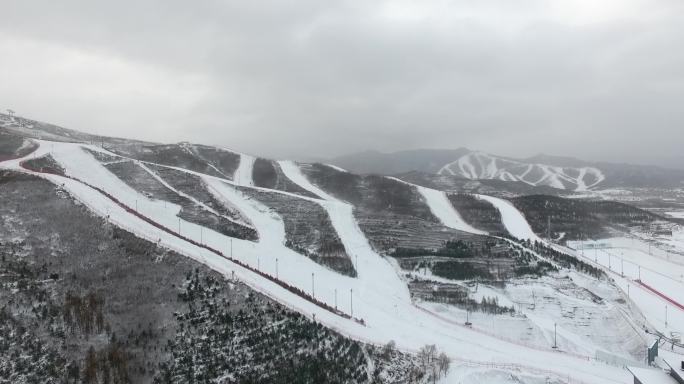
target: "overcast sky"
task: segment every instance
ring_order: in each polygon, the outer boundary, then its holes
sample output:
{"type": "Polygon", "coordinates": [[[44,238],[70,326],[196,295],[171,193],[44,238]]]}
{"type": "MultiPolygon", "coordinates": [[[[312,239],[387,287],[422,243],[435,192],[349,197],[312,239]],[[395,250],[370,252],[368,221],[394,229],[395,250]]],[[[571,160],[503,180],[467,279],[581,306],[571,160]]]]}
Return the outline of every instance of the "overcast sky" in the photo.
{"type": "Polygon", "coordinates": [[[328,157],[366,149],[385,151],[421,148],[456,148],[462,146],[520,158],[541,152],[597,160],[639,161],[645,158],[681,156],[684,139],[684,5],[681,0],[613,0],[323,1],[319,0],[279,1],[55,1],[7,0],[3,1],[0,28],[0,108],[14,108],[21,115],[88,132],[165,142],[188,141],[227,146],[241,151],[275,157],[328,157]]]}

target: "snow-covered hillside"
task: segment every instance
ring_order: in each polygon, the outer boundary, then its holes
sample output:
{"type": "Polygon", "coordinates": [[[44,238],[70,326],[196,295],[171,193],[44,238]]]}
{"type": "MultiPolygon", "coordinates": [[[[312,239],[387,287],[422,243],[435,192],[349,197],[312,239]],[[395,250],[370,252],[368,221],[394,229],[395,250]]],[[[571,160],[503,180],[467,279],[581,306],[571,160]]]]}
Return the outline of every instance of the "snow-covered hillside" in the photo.
{"type": "Polygon", "coordinates": [[[599,169],[594,167],[565,167],[534,163],[529,163],[498,157],[481,152],[471,152],[441,167],[437,173],[441,175],[453,175],[475,180],[480,179],[492,179],[504,181],[520,181],[535,186],[547,186],[559,189],[582,191],[599,186],[605,177],[599,169]]]}
{"type": "MultiPolygon", "coordinates": [[[[642,351],[653,338],[642,329],[665,334],[684,331],[677,322],[684,313],[675,303],[684,302],[679,254],[684,253],[681,243],[672,243],[674,259],[667,262],[624,251],[625,273],[619,275],[608,251],[593,258],[539,237],[516,206],[507,200],[482,194],[474,197],[496,210],[506,234],[496,236],[468,222],[443,191],[411,184],[392,178],[355,175],[337,167],[308,165],[287,161],[268,161],[283,189],[258,187],[253,177],[255,157],[182,144],[164,146],[164,157],[175,161],[157,162],[155,152],[135,158],[88,143],[34,140],[29,144],[22,138],[16,140],[15,156],[4,156],[0,168],[39,176],[59,186],[99,216],[120,227],[206,265],[228,277],[241,280],[255,290],[348,337],[378,346],[394,340],[400,350],[416,354],[423,346],[433,344],[455,363],[446,383],[463,378],[484,383],[498,383],[503,371],[521,382],[627,383],[631,379],[620,362],[640,365],[642,351]],[[352,265],[353,273],[341,274],[295,244],[298,225],[306,225],[309,231],[334,232],[334,238],[344,249],[338,253],[352,265]],[[400,244],[385,227],[391,224],[408,234],[419,226],[421,241],[403,238],[400,244]],[[148,175],[149,181],[135,180],[122,164],[148,175]],[[657,309],[669,307],[671,319],[667,325],[657,309]],[[428,299],[440,289],[447,292],[442,301],[428,299]],[[210,225],[197,216],[203,213],[215,219],[210,225]],[[451,268],[448,275],[440,274],[439,265],[451,268]],[[317,217],[301,220],[304,211],[317,217]],[[461,276],[463,270],[476,277],[461,276]],[[603,269],[613,281],[600,274],[603,269]]],[[[516,162],[465,156],[443,169],[468,173],[471,177],[528,177],[532,169],[515,176],[516,162]]],[[[574,189],[591,188],[601,181],[601,172],[562,169],[563,178],[547,167],[541,181],[575,179],[574,189]]],[[[326,245],[312,241],[307,248],[327,252],[326,245]]]]}

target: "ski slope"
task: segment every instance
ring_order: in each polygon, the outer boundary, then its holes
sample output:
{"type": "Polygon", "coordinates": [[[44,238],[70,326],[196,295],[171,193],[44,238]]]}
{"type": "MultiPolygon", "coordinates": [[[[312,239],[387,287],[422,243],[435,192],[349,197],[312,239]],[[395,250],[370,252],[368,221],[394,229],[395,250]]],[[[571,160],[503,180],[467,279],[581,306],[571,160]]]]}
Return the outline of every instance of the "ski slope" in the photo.
{"type": "Polygon", "coordinates": [[[256,159],[254,156],[244,154],[240,154],[240,159],[238,167],[234,173],[233,178],[236,184],[246,186],[254,186],[253,177],[253,169],[254,163],[256,159]]]}
{"type": "MultiPolygon", "coordinates": [[[[230,181],[204,175],[204,180],[215,195],[237,207],[259,231],[259,242],[234,239],[178,218],[179,206],[148,198],[129,187],[111,173],[81,147],[103,151],[96,147],[71,143],[41,143],[35,157],[50,152],[68,173],[104,190],[130,206],[136,204],[140,213],[169,228],[177,228],[181,234],[210,247],[230,252],[240,261],[274,276],[313,295],[318,299],[364,319],[365,326],[332,313],[243,267],[160,229],[125,210],[97,191],[77,181],[54,175],[37,174],[59,185],[97,214],[108,218],[111,222],[140,236],[188,256],[230,277],[238,278],[256,290],[346,335],[365,342],[380,344],[395,340],[400,349],[414,352],[426,344],[434,344],[451,356],[455,363],[502,367],[535,374],[559,378],[572,377],[572,382],[597,383],[629,383],[629,375],[622,369],[551,350],[531,349],[459,326],[415,307],[411,301],[406,285],[389,262],[373,251],[354,218],[352,206],[335,199],[309,182],[294,163],[281,163],[282,170],[291,180],[320,197],[314,200],[325,208],[347,251],[353,259],[358,272],[357,279],[340,275],[285,247],[282,219],[265,206],[243,194],[230,181]]],[[[16,161],[3,162],[0,166],[25,172],[16,161]]],[[[239,184],[245,185],[245,179],[241,178],[239,184]]]]}
{"type": "Polygon", "coordinates": [[[511,235],[517,238],[526,240],[528,239],[533,242],[536,241],[543,241],[534,232],[526,220],[524,216],[513,204],[506,200],[488,195],[475,195],[479,198],[489,202],[500,212],[504,226],[511,235]]]}
{"type": "Polygon", "coordinates": [[[393,177],[388,178],[411,186],[415,188],[425,200],[431,212],[446,226],[453,229],[475,234],[486,235],[487,232],[475,228],[465,222],[455,207],[450,202],[445,192],[409,183],[403,180],[393,177]]]}

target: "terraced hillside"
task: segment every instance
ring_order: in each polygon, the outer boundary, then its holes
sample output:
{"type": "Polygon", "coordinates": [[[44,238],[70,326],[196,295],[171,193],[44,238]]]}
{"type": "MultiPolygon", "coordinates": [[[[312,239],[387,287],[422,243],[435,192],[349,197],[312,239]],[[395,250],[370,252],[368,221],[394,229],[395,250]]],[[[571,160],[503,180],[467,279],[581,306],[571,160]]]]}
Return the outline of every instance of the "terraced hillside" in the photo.
{"type": "Polygon", "coordinates": [[[122,156],[146,162],[181,168],[213,176],[231,179],[238,166],[240,158],[238,154],[212,147],[194,145],[186,143],[164,145],[160,144],[151,144],[143,145],[136,143],[131,144],[105,145],[105,149],[122,156]]]}
{"type": "MultiPolygon", "coordinates": [[[[151,165],[145,166],[133,161],[114,157],[104,154],[100,154],[95,157],[102,161],[108,161],[103,165],[115,175],[133,189],[142,193],[150,198],[179,205],[181,208],[178,216],[183,219],[206,227],[229,236],[245,239],[256,240],[258,235],[245,218],[241,216],[238,210],[220,203],[208,192],[198,176],[168,168],[151,165]],[[152,174],[157,171],[160,175],[152,174]]],[[[133,206],[138,202],[127,202],[133,206]]]]}
{"type": "Polygon", "coordinates": [[[537,235],[546,237],[550,225],[550,233],[552,238],[565,240],[596,239],[608,237],[617,230],[622,231],[631,226],[643,226],[664,219],[660,216],[624,203],[605,201],[591,201],[576,199],[570,199],[543,195],[520,196],[511,200],[516,207],[523,213],[537,235]]]}
{"type": "Polygon", "coordinates": [[[484,230],[493,235],[505,235],[507,232],[503,224],[500,212],[490,203],[484,200],[478,198],[474,195],[464,194],[448,194],[447,197],[451,203],[465,221],[472,226],[479,229],[484,230]]]}
{"type": "Polygon", "coordinates": [[[318,204],[314,202],[279,193],[247,188],[239,188],[243,193],[256,199],[278,213],[284,222],[286,235],[286,246],[312,259],[318,263],[349,276],[356,276],[356,271],[338,235],[333,227],[327,212],[318,204]]]}
{"type": "Polygon", "coordinates": [[[376,250],[387,253],[399,247],[439,248],[447,241],[455,239],[466,239],[477,242],[484,241],[480,236],[458,231],[444,226],[432,213],[421,195],[414,187],[386,177],[370,175],[364,176],[344,172],[322,164],[302,165],[302,170],[311,181],[330,194],[355,206],[354,215],[361,229],[376,250]]]}
{"type": "Polygon", "coordinates": [[[289,180],[283,172],[280,166],[277,162],[270,160],[261,158],[257,158],[254,163],[253,170],[253,176],[254,185],[265,188],[278,190],[292,193],[307,197],[318,197],[303,188],[289,180]]]}

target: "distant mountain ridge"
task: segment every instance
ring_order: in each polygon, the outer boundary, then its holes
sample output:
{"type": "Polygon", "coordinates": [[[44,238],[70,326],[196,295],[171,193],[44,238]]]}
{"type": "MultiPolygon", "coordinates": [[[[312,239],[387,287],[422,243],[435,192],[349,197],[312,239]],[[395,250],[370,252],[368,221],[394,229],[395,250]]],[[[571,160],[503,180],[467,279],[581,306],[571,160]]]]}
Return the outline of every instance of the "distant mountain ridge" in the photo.
{"type": "Polygon", "coordinates": [[[563,190],[582,191],[586,190],[624,187],[647,188],[671,188],[684,186],[684,170],[670,169],[647,165],[636,165],[601,162],[589,162],[580,159],[542,154],[523,159],[518,159],[494,155],[464,148],[449,150],[413,150],[384,153],[376,151],[366,151],[327,160],[332,164],[356,173],[389,175],[416,172],[474,180],[492,180],[522,182],[532,186],[544,186],[563,190]]]}
{"type": "MultiPolygon", "coordinates": [[[[540,154],[524,159],[518,159],[490,154],[462,147],[454,149],[429,149],[409,150],[387,153],[376,151],[366,151],[322,161],[359,174],[399,175],[414,172],[424,173],[429,176],[448,177],[464,181],[473,180],[490,180],[497,183],[523,183],[532,187],[549,187],[561,191],[579,191],[614,188],[684,188],[684,170],[662,168],[657,166],[621,164],[602,162],[590,162],[575,158],[540,154]]],[[[163,144],[93,135],[29,119],[0,114],[0,122],[5,130],[28,137],[45,140],[75,142],[101,142],[105,145],[128,145],[164,147],[163,144]]]]}

